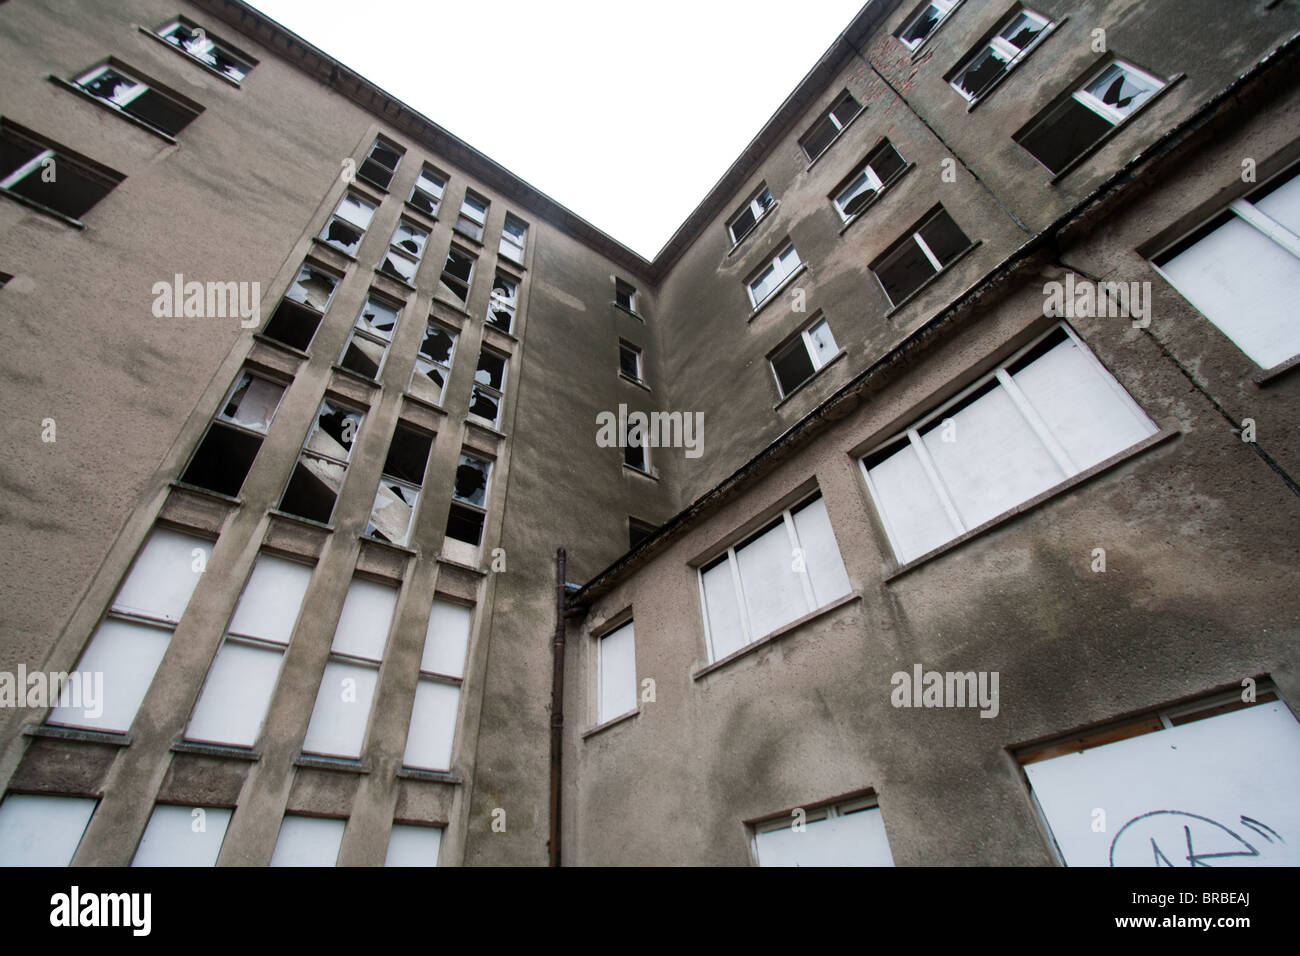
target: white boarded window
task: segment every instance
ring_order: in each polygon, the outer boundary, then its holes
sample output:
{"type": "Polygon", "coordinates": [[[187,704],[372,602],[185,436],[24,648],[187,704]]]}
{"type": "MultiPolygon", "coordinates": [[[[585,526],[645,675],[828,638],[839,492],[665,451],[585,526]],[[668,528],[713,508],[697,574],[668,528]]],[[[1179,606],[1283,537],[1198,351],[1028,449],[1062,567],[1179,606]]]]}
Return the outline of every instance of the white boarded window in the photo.
{"type": "Polygon", "coordinates": [[[756,825],[754,835],[754,854],[759,865],[764,867],[827,866],[841,867],[894,866],[880,810],[872,797],[833,806],[819,808],[756,825]]]}
{"type": "Polygon", "coordinates": [[[1243,705],[1239,692],[1151,714],[1123,725],[1069,739],[1020,756],[1034,796],[1065,863],[1071,866],[1300,866],[1300,801],[1300,724],[1272,689],[1260,683],[1255,705],[1243,705]],[[1105,808],[1105,831],[1094,830],[1095,808],[1105,808]]]}
{"type": "Polygon", "coordinates": [[[74,797],[16,794],[10,793],[0,803],[0,866],[45,867],[61,867],[70,865],[97,804],[96,799],[74,797]]]}
{"type": "Polygon", "coordinates": [[[981,525],[1157,432],[1156,426],[1067,326],[1062,325],[959,395],[865,457],[862,462],[867,484],[898,561],[906,563],[981,525]]]}
{"type": "Polygon", "coordinates": [[[442,828],[436,827],[402,824],[393,824],[385,862],[385,867],[430,867],[437,866],[442,834],[442,828]]]}
{"type": "Polygon", "coordinates": [[[76,671],[85,674],[102,674],[102,700],[91,702],[83,695],[81,702],[68,699],[50,712],[48,723],[107,731],[126,732],[130,727],[169,644],[172,632],[185,610],[211,553],[212,542],[160,527],[153,530],[77,664],[76,671]]]}
{"type": "Polygon", "coordinates": [[[154,809],[132,862],[132,867],[161,866],[204,867],[215,866],[232,813],[228,808],[202,808],[158,804],[154,809]]]}
{"type": "Polygon", "coordinates": [[[270,864],[275,867],[331,867],[336,865],[346,822],[345,820],[288,814],[283,819],[270,864]]]}
{"type": "Polygon", "coordinates": [[[636,693],[637,689],[636,678],[634,624],[630,621],[600,638],[597,643],[598,657],[597,665],[598,695],[597,724],[602,723],[637,709],[636,693]]]}
{"type": "Polygon", "coordinates": [[[396,587],[354,577],[349,587],[332,642],[329,656],[303,746],[303,752],[352,759],[360,757],[380,666],[397,598],[396,587]]]}
{"type": "Polygon", "coordinates": [[[463,681],[473,612],[470,607],[435,598],[428,623],[403,762],[405,766],[431,770],[450,770],[460,694],[463,681]]]}
{"type": "Polygon", "coordinates": [[[189,740],[252,747],[259,736],[279,674],[284,652],[296,623],[313,568],[264,553],[257,560],[237,606],[223,642],[216,655],[184,736],[189,740]]]}

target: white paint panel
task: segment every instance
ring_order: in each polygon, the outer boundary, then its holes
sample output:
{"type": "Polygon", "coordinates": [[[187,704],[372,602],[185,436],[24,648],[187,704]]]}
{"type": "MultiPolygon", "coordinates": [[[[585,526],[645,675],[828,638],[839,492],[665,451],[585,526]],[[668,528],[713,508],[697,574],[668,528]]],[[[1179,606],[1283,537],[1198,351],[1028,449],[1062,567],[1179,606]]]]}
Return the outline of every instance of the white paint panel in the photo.
{"type": "Polygon", "coordinates": [[[1204,866],[1298,866],[1300,857],[1300,726],[1285,705],[1276,701],[1031,764],[1023,768],[1068,866],[1103,866],[1112,865],[1137,866],[1170,865],[1178,867],[1194,865],[1188,857],[1205,855],[1204,866]],[[1096,808],[1105,810],[1105,832],[1092,830],[1096,808]]]}
{"type": "Polygon", "coordinates": [[[800,617],[808,611],[798,572],[793,570],[794,560],[793,549],[783,521],[736,551],[745,603],[748,609],[751,638],[755,640],[800,617]]]}
{"type": "Polygon", "coordinates": [[[159,804],[155,807],[131,865],[135,867],[156,866],[209,867],[215,865],[232,813],[228,808],[197,808],[159,804]]]}
{"type": "Polygon", "coordinates": [[[442,834],[442,828],[397,824],[393,824],[385,863],[386,867],[428,867],[437,866],[442,834]]]}
{"type": "MultiPolygon", "coordinates": [[[[81,707],[56,707],[51,712],[47,722],[106,731],[128,731],[170,642],[170,630],[107,618],[98,627],[77,665],[77,671],[102,675],[102,682],[96,681],[102,692],[102,699],[95,708],[81,707]]],[[[83,704],[88,703],[83,693],[83,704]]]]}
{"type": "Polygon", "coordinates": [[[1295,174],[1287,181],[1274,189],[1266,196],[1253,203],[1256,207],[1299,237],[1300,235],[1300,174],[1295,174]]]}
{"type": "Polygon", "coordinates": [[[403,761],[404,766],[433,770],[450,770],[455,727],[460,690],[455,686],[427,680],[420,680],[417,685],[403,761]]]}
{"type": "Polygon", "coordinates": [[[717,660],[743,647],[746,643],[732,574],[730,558],[701,574],[713,659],[717,660]]]}
{"type": "Polygon", "coordinates": [[[597,723],[602,723],[636,709],[636,676],[634,630],[633,623],[630,622],[599,639],[599,659],[598,664],[599,686],[597,723]]]}
{"type": "Polygon", "coordinates": [[[463,678],[472,619],[473,610],[469,607],[435,599],[428,623],[421,662],[421,670],[428,672],[463,678]]]}
{"type": "Polygon", "coordinates": [[[868,808],[844,816],[808,822],[801,833],[788,828],[758,833],[756,837],[759,865],[774,867],[809,866],[894,866],[879,808],[868,808]]]}
{"type": "Polygon", "coordinates": [[[0,804],[0,866],[69,866],[97,803],[95,799],[56,796],[9,794],[0,804]]]}
{"type": "Polygon", "coordinates": [[[375,660],[381,660],[397,597],[397,588],[360,578],[354,578],[350,584],[332,642],[332,651],[375,660]]]}
{"type": "Polygon", "coordinates": [[[274,866],[305,866],[328,867],[335,866],[340,848],[346,821],[334,819],[318,818],[295,815],[285,815],[270,864],[274,866]]]}
{"type": "Polygon", "coordinates": [[[909,444],[869,470],[875,502],[884,519],[898,560],[904,563],[922,555],[956,536],[962,530],[954,526],[925,472],[915,449],[909,444]]]}
{"type": "Polygon", "coordinates": [[[258,557],[230,624],[230,632],[288,644],[313,572],[311,567],[270,555],[263,554],[258,557]]]}
{"type": "Polygon", "coordinates": [[[178,622],[188,604],[202,572],[194,567],[205,568],[211,553],[212,542],[164,528],[156,528],[147,540],[113,602],[114,609],[178,622]],[[202,551],[201,559],[194,554],[195,550],[202,551]]]}
{"type": "Polygon", "coordinates": [[[367,722],[378,674],[377,668],[335,661],[328,661],[303,745],[303,752],[348,758],[359,758],[362,749],[367,722]]]}
{"type": "Polygon", "coordinates": [[[251,747],[257,741],[278,676],[284,653],[275,649],[236,643],[226,640],[218,651],[185,734],[187,740],[251,747]]]}
{"type": "Polygon", "coordinates": [[[833,534],[824,500],[820,497],[795,513],[793,518],[800,545],[804,552],[805,565],[812,584],[817,606],[823,606],[851,592],[850,583],[843,565],[841,555],[833,534]]]}

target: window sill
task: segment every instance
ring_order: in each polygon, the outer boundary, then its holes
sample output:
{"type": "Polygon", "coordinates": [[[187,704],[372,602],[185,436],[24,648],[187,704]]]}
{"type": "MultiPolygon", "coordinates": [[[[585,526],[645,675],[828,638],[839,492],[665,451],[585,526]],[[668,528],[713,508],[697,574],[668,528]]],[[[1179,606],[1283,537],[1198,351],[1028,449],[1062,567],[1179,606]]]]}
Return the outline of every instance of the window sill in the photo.
{"type": "Polygon", "coordinates": [[[692,674],[692,680],[698,680],[734,662],[776,642],[809,623],[841,607],[861,599],[861,592],[853,591],[821,607],[814,610],[712,663],[695,670],[692,674]]]}
{"type": "MultiPolygon", "coordinates": [[[[237,89],[243,88],[241,82],[231,78],[202,60],[194,56],[183,49],[169,42],[144,26],[138,25],[137,30],[179,55],[201,67],[229,85],[237,89]]],[[[250,71],[256,67],[257,63],[249,63],[250,71]]]]}
{"type": "Polygon", "coordinates": [[[483,241],[475,238],[457,227],[453,226],[453,232],[456,239],[470,245],[475,247],[482,252],[485,248],[483,241]]]}
{"type": "Polygon", "coordinates": [[[282,342],[269,336],[262,332],[255,332],[252,337],[256,341],[261,342],[284,352],[294,357],[305,360],[309,360],[311,355],[307,352],[282,342]]]}
{"type": "Polygon", "coordinates": [[[294,523],[296,523],[312,529],[321,530],[331,533],[335,532],[335,526],[293,514],[283,511],[278,508],[272,508],[267,510],[269,515],[294,523]]]}
{"type": "Polygon", "coordinates": [[[317,249],[338,257],[354,264],[358,262],[357,258],[317,235],[313,235],[311,238],[312,243],[317,249]]]}
{"type": "Polygon", "coordinates": [[[419,552],[409,546],[379,539],[368,535],[362,534],[358,536],[358,540],[364,544],[369,544],[384,549],[389,549],[404,557],[419,557],[419,552]]]}
{"type": "Polygon", "coordinates": [[[517,270],[522,273],[527,271],[527,267],[523,263],[506,256],[498,250],[497,263],[499,267],[503,265],[509,268],[517,270]]]}
{"type": "Polygon", "coordinates": [[[488,334],[500,336],[508,340],[512,343],[516,344],[520,341],[516,335],[512,332],[504,330],[490,323],[485,321],[484,329],[489,330],[488,334]]]}
{"type": "Polygon", "coordinates": [[[1270,384],[1277,379],[1300,367],[1300,354],[1268,369],[1260,370],[1251,376],[1251,381],[1257,386],[1264,386],[1270,384]]]}
{"type": "Polygon", "coordinates": [[[850,227],[863,218],[869,210],[873,209],[882,198],[891,191],[895,184],[899,181],[916,166],[916,162],[909,162],[886,182],[882,184],[881,188],[869,203],[848,219],[844,221],[839,231],[839,235],[843,235],[850,227]]]}
{"type": "MultiPolygon", "coordinates": [[[[969,103],[967,110],[968,114],[974,111],[978,106],[984,102],[1020,67],[1040,48],[1045,44],[1046,40],[1070,19],[1068,15],[1062,17],[1050,25],[1045,32],[1023,56],[1008,70],[997,79],[977,98],[969,103]]],[[[951,87],[958,74],[954,74],[944,79],[951,87]]],[[[972,61],[968,59],[959,66],[972,61]]]]}
{"type": "Polygon", "coordinates": [[[448,299],[447,297],[435,294],[432,300],[433,302],[444,306],[464,316],[468,319],[473,319],[465,304],[457,300],[448,299]]]}
{"type": "Polygon", "coordinates": [[[373,389],[379,389],[381,386],[376,380],[369,378],[362,374],[347,368],[337,363],[332,363],[330,367],[332,371],[336,372],[348,378],[373,389]]]}
{"type": "MultiPolygon", "coordinates": [[[[457,568],[458,569],[482,576],[486,576],[488,572],[484,568],[474,565],[469,564],[443,554],[439,554],[436,560],[439,564],[457,568]]],[[[481,549],[481,545],[473,546],[481,549]]]]}
{"type": "Polygon", "coordinates": [[[237,508],[243,506],[244,502],[242,498],[230,495],[178,480],[169,481],[169,487],[212,499],[226,505],[231,505],[237,508]]]}
{"type": "Polygon", "coordinates": [[[612,302],[611,304],[615,309],[633,317],[644,323],[645,319],[637,312],[627,308],[616,302],[612,302]]]}
{"type": "Polygon", "coordinates": [[[74,218],[26,197],[7,188],[0,188],[1,194],[21,204],[83,231],[87,227],[81,220],[74,218]]]}
{"type": "Polygon", "coordinates": [[[461,776],[453,771],[436,771],[402,766],[394,775],[400,779],[406,779],[445,783],[455,785],[459,785],[463,783],[461,776]]]}
{"type": "MultiPolygon", "coordinates": [[[[409,281],[404,279],[399,276],[392,273],[385,272],[380,269],[376,269],[374,273],[375,277],[383,279],[393,283],[401,288],[408,294],[417,292],[416,287],[409,281]]],[[[399,297],[402,294],[398,293],[399,297]]]]}
{"type": "Polygon", "coordinates": [[[807,271],[807,264],[801,262],[799,266],[776,287],[760,304],[754,307],[746,322],[751,322],[770,305],[777,300],[789,285],[797,278],[807,271]]]}
{"type": "Polygon", "coordinates": [[[835,355],[796,387],[773,406],[774,411],[778,410],[813,382],[827,369],[842,359],[847,353],[847,349],[841,348],[835,355]]]}
{"type": "Polygon", "coordinates": [[[419,218],[421,225],[428,226],[432,231],[432,227],[438,222],[438,216],[436,212],[431,215],[415,205],[408,198],[403,205],[405,210],[419,218]]]}
{"type": "Polygon", "coordinates": [[[195,755],[225,758],[250,762],[257,762],[261,760],[261,753],[252,748],[203,742],[196,742],[183,740],[174,744],[171,748],[172,753],[182,753],[195,755]]]}
{"type": "Polygon", "coordinates": [[[389,195],[389,187],[382,185],[362,174],[359,167],[353,176],[353,181],[363,183],[369,187],[376,190],[385,197],[389,195]]]}
{"type": "Polygon", "coordinates": [[[1181,433],[1177,428],[1169,427],[1162,429],[1122,451],[1050,488],[918,557],[896,567],[885,575],[882,583],[890,584],[919,567],[1004,524],[1012,519],[1025,514],[1150,449],[1162,444],[1181,433]]]}
{"type": "Polygon", "coordinates": [[[954,267],[978,247],[982,245],[982,240],[977,240],[969,245],[957,255],[939,271],[935,273],[898,303],[894,305],[883,317],[887,320],[891,319],[909,305],[934,283],[947,274],[954,267]]]}
{"type": "Polygon", "coordinates": [[[581,739],[584,741],[614,726],[621,724],[639,716],[640,712],[640,708],[637,708],[615,717],[588,729],[581,734],[581,739]]]}
{"type": "Polygon", "coordinates": [[[623,381],[643,389],[647,392],[652,392],[651,388],[643,381],[638,379],[632,378],[621,371],[618,373],[619,379],[623,381]]]}
{"type": "Polygon", "coordinates": [[[658,475],[650,471],[643,470],[630,465],[624,462],[622,466],[625,471],[643,478],[649,479],[657,482],[659,479],[658,475]]]}
{"type": "Polygon", "coordinates": [[[408,391],[402,393],[403,398],[412,402],[420,406],[443,415],[447,414],[447,410],[440,405],[429,400],[419,397],[408,391]]]}
{"type": "Polygon", "coordinates": [[[111,105],[88,92],[76,84],[67,81],[53,74],[48,74],[47,79],[57,86],[74,94],[106,111],[117,115],[129,123],[149,133],[171,145],[178,145],[178,141],[174,136],[147,123],[111,105]]]}
{"type": "Polygon", "coordinates": [[[745,242],[756,234],[761,224],[767,220],[780,204],[781,200],[775,199],[772,204],[764,212],[762,216],[757,219],[751,227],[740,239],[736,240],[727,252],[724,258],[730,258],[745,242]]]}
{"type": "Polygon", "coordinates": [[[814,158],[809,162],[805,168],[805,172],[809,171],[825,156],[831,151],[836,144],[863,114],[868,111],[865,104],[836,134],[823,150],[814,158]]]}
{"type": "Polygon", "coordinates": [[[314,755],[300,754],[294,761],[295,766],[314,769],[322,769],[363,775],[367,775],[372,771],[367,763],[360,759],[327,757],[314,755]]]}
{"type": "Polygon", "coordinates": [[[472,415],[466,417],[465,423],[487,433],[499,439],[506,439],[508,436],[496,428],[494,424],[472,415]]]}
{"type": "Polygon", "coordinates": [[[95,743],[121,747],[129,746],[132,742],[131,734],[124,732],[101,731],[47,724],[41,724],[24,729],[23,733],[27,736],[95,743]]]}

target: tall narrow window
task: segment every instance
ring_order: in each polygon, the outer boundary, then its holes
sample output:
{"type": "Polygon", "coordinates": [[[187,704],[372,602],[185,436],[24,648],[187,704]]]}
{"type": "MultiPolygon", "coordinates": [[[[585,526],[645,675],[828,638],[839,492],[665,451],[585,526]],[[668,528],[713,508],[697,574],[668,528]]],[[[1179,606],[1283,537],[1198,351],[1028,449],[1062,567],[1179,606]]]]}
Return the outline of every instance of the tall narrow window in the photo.
{"type": "Polygon", "coordinates": [[[250,371],[243,370],[231,388],[182,476],[182,481],[220,493],[233,496],[238,495],[275,415],[285,387],[250,371]]]}
{"type": "Polygon", "coordinates": [[[453,245],[449,250],[439,284],[439,292],[444,293],[462,308],[466,307],[469,297],[475,258],[453,245]]]}
{"type": "Polygon", "coordinates": [[[376,208],[373,204],[350,191],[344,195],[333,214],[320,234],[321,239],[351,256],[355,257],[362,239],[370,223],[376,208]]]}
{"type": "Polygon", "coordinates": [[[505,221],[499,246],[499,255],[519,265],[523,265],[526,238],[528,227],[523,221],[511,214],[507,214],[505,221]]]}
{"type": "Polygon", "coordinates": [[[1029,9],[1016,9],[1006,19],[993,38],[972,52],[948,78],[955,90],[972,103],[979,99],[1012,70],[1049,31],[1052,21],[1029,9]]]}
{"type": "Polygon", "coordinates": [[[518,290],[518,283],[514,278],[497,271],[493,284],[488,307],[487,323],[506,333],[511,333],[517,306],[518,290]]]}
{"type": "Polygon", "coordinates": [[[481,349],[475,376],[475,383],[472,389],[469,413],[495,426],[499,421],[503,396],[508,357],[485,347],[481,349]]]}
{"type": "Polygon", "coordinates": [[[924,2],[908,20],[896,36],[909,50],[916,50],[932,35],[958,4],[961,0],[932,0],[932,2],[924,2]]]}
{"type": "Polygon", "coordinates": [[[428,238],[428,232],[407,219],[400,219],[390,242],[390,248],[381,265],[379,271],[412,285],[428,238]]]}
{"type": "Polygon", "coordinates": [[[822,319],[805,329],[770,357],[769,361],[783,397],[791,393],[810,378],[836,355],[838,351],[833,335],[826,320],[822,319]]]}
{"type": "Polygon", "coordinates": [[[635,287],[621,279],[615,279],[616,304],[622,308],[635,314],[637,310],[637,291],[635,287]]]}
{"type": "Polygon", "coordinates": [[[269,865],[275,867],[330,867],[336,864],[346,826],[346,820],[290,814],[286,814],[283,819],[271,860],[269,865]]]}
{"type": "Polygon", "coordinates": [[[621,375],[635,382],[643,383],[642,366],[642,354],[639,348],[629,343],[620,341],[619,346],[619,370],[621,375]]]}
{"type": "Polygon", "coordinates": [[[648,446],[648,437],[643,430],[629,427],[624,437],[624,464],[632,469],[650,475],[650,468],[648,446]]]}
{"type": "Polygon", "coordinates": [[[328,398],[322,404],[280,503],[280,510],[326,524],[332,515],[335,502],[343,483],[355,439],[364,415],[328,398]]]}
{"type": "Polygon", "coordinates": [[[131,863],[132,867],[215,867],[233,810],[227,808],[156,804],[131,863]]]}
{"type": "Polygon", "coordinates": [[[305,350],[309,346],[338,285],[341,277],[309,262],[303,265],[297,277],[273,313],[264,330],[266,336],[296,349],[305,350]]]}
{"type": "Polygon", "coordinates": [[[873,150],[864,163],[840,184],[833,196],[833,204],[842,221],[849,222],[876,199],[886,186],[905,170],[906,164],[887,139],[873,150]]]}
{"type": "Polygon", "coordinates": [[[415,209],[433,218],[437,216],[446,186],[447,178],[426,164],[422,169],[408,201],[415,209]]]}
{"type": "Polygon", "coordinates": [[[597,723],[600,724],[636,710],[637,706],[637,694],[634,629],[630,621],[598,639],[597,668],[598,689],[597,700],[597,723]]]}
{"type": "Polygon", "coordinates": [[[175,136],[199,115],[201,108],[176,94],[163,91],[154,84],[138,78],[125,67],[113,62],[98,66],[76,78],[75,85],[90,95],[125,114],[167,135],[175,136]]]}
{"type": "Polygon", "coordinates": [[[940,205],[908,235],[899,240],[870,266],[892,304],[897,305],[924,286],[931,278],[941,272],[972,244],[947,212],[940,205]]]}
{"type": "Polygon", "coordinates": [[[98,801],[90,798],[30,794],[8,793],[0,804],[0,867],[61,867],[70,866],[98,801]]]}
{"type": "Polygon", "coordinates": [[[491,463],[462,451],[456,473],[452,496],[452,501],[446,533],[448,537],[477,547],[481,542],[485,518],[491,463]]]}
{"type": "Polygon", "coordinates": [[[481,243],[483,237],[489,201],[471,191],[466,192],[455,227],[455,230],[481,243]]]}
{"type": "Polygon", "coordinates": [[[728,233],[733,245],[740,243],[771,208],[776,204],[769,188],[764,183],[727,222],[728,233]]]}
{"type": "Polygon", "coordinates": [[[801,263],[799,256],[793,245],[788,242],[771,262],[763,267],[747,281],[747,288],[752,306],[756,309],[768,299],[799,267],[801,263]]]}
{"type": "Polygon", "coordinates": [[[431,436],[399,423],[395,429],[366,531],[369,536],[398,545],[407,544],[424,477],[432,440],[431,436]]]}
{"type": "Polygon", "coordinates": [[[436,597],[428,622],[403,762],[403,766],[429,770],[450,770],[458,706],[463,681],[473,613],[472,608],[436,597]]]}
{"type": "Polygon", "coordinates": [[[846,89],[835,102],[800,138],[799,143],[809,161],[817,159],[830,145],[847,125],[862,111],[862,106],[846,89]]]}
{"type": "Polygon", "coordinates": [[[402,156],[400,148],[377,138],[357,173],[358,177],[382,189],[388,189],[402,156]]]}
{"type": "Polygon", "coordinates": [[[125,178],[108,168],[76,154],[5,119],[0,117],[0,194],[10,194],[77,221],[125,178]]]}
{"type": "Polygon", "coordinates": [[[389,303],[372,292],[364,302],[345,347],[340,363],[343,367],[372,380],[378,378],[400,315],[400,307],[389,303]]]}
{"type": "Polygon", "coordinates": [[[455,331],[430,319],[417,356],[410,386],[411,393],[417,397],[436,405],[441,405],[446,385],[451,369],[457,336],[455,331]]]}
{"type": "Polygon", "coordinates": [[[163,25],[156,31],[157,35],[172,45],[178,50],[208,67],[234,83],[240,83],[250,71],[255,60],[225,42],[215,39],[204,29],[183,17],[163,25]]]}

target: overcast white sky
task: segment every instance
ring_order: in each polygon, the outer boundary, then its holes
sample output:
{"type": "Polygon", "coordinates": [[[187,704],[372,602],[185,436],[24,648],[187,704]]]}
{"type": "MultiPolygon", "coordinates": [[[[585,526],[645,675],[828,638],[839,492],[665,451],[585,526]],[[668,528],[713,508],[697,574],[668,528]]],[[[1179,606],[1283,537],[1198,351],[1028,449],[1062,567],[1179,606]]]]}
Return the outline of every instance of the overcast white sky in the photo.
{"type": "Polygon", "coordinates": [[[866,1],[852,0],[636,0],[251,0],[254,6],[397,97],[647,258],[651,259],[866,1]]]}

